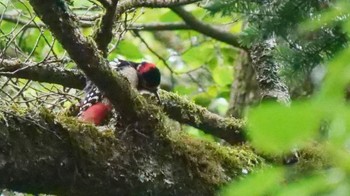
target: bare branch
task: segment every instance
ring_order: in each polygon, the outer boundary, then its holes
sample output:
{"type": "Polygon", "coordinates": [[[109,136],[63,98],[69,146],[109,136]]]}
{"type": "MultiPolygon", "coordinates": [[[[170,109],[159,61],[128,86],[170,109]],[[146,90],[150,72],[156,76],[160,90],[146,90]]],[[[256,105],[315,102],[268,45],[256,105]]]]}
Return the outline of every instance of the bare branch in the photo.
{"type": "Polygon", "coordinates": [[[173,23],[155,23],[137,24],[135,23],[128,26],[127,28],[128,30],[147,31],[163,31],[182,30],[192,30],[192,28],[186,24],[184,23],[179,22],[175,22],[173,23]]]}
{"type": "MultiPolygon", "coordinates": [[[[138,23],[131,24],[127,26],[127,30],[149,31],[154,31],[175,30],[191,30],[191,27],[184,23],[179,22],[177,22],[172,23],[156,23],[136,24],[138,23]]],[[[21,18],[16,15],[4,14],[2,20],[14,23],[21,25],[26,25],[27,28],[46,28],[46,25],[40,22],[36,22],[36,24],[33,23],[27,20],[21,18]]],[[[90,17],[82,16],[79,17],[79,26],[85,28],[86,26],[86,28],[94,26],[94,22],[101,17],[97,15],[97,16],[90,17]]],[[[110,23],[111,22],[115,21],[115,18],[111,17],[106,17],[107,13],[105,14],[106,18],[103,23],[102,21],[100,29],[101,27],[102,29],[102,24],[105,23],[105,28],[111,28],[110,23]]],[[[98,40],[103,38],[95,38],[95,40],[98,40]]],[[[102,37],[102,34],[98,34],[99,37],[102,37]]],[[[109,14],[111,13],[107,11],[109,14]]]]}
{"type": "Polygon", "coordinates": [[[247,49],[243,46],[239,43],[239,37],[231,33],[223,31],[210,25],[204,23],[198,20],[192,15],[181,7],[171,7],[172,11],[173,11],[185,21],[185,23],[193,29],[203,34],[218,40],[226,43],[235,47],[243,49],[247,49]]]}
{"type": "Polygon", "coordinates": [[[193,3],[201,1],[199,0],[125,0],[118,5],[117,13],[117,17],[119,18],[121,14],[122,14],[128,10],[134,8],[146,7],[155,8],[162,8],[176,6],[184,5],[193,3]]]}
{"type": "Polygon", "coordinates": [[[14,78],[20,78],[32,80],[40,82],[45,82],[50,83],[59,84],[63,86],[74,88],[81,89],[85,86],[85,80],[84,76],[80,71],[76,70],[68,70],[63,68],[63,64],[59,62],[50,62],[48,61],[39,63],[31,62],[23,63],[17,60],[13,59],[0,59],[0,75],[9,77],[14,78]]]}
{"type": "MultiPolygon", "coordinates": [[[[185,30],[194,30],[199,32],[212,38],[232,45],[234,35],[229,33],[218,30],[221,27],[217,26],[213,26],[203,23],[203,25],[207,25],[199,28],[195,25],[194,27],[191,22],[189,23],[175,22],[173,23],[153,23],[139,24],[135,23],[127,26],[127,30],[148,31],[162,31],[185,30]],[[233,37],[229,38],[222,37],[220,33],[229,34],[229,35],[225,37],[233,37]],[[209,33],[214,30],[218,33],[209,33]],[[204,29],[208,27],[210,29],[204,29]]],[[[106,14],[103,16],[102,21],[100,26],[95,34],[95,40],[101,51],[104,51],[104,56],[108,44],[112,38],[112,30],[113,24],[115,20],[113,12],[113,8],[106,9],[106,14]]],[[[25,20],[11,15],[4,15],[3,19],[10,22],[16,23],[22,25],[26,25],[27,28],[36,28],[40,27],[42,28],[46,28],[45,24],[39,22],[38,21],[36,25],[25,20]]],[[[95,17],[91,19],[84,17],[86,18],[80,18],[83,20],[79,20],[79,26],[85,28],[94,26],[95,17]]],[[[235,39],[239,39],[236,36],[235,39]]]]}
{"type": "MultiPolygon", "coordinates": [[[[101,23],[98,29],[97,27],[97,32],[95,32],[94,39],[98,47],[98,49],[102,51],[104,57],[107,57],[107,47],[108,45],[111,41],[113,36],[112,32],[114,24],[116,11],[118,0],[115,0],[110,3],[112,4],[104,5],[106,10],[101,22],[101,23]]],[[[101,0],[100,0],[100,2],[106,2],[101,0]]]]}
{"type": "MultiPolygon", "coordinates": [[[[46,28],[46,26],[44,23],[40,22],[35,22],[26,20],[21,18],[17,15],[3,14],[2,20],[18,24],[23,26],[24,24],[26,27],[27,28],[46,28]]],[[[94,26],[94,23],[90,21],[79,20],[79,26],[83,28],[86,28],[94,26]]]]}

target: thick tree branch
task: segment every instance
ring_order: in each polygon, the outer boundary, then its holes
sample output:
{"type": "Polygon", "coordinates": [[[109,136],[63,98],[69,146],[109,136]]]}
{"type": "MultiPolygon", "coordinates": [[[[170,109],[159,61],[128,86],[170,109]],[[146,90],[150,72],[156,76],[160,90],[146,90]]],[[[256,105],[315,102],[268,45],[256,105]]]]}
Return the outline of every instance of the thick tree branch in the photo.
{"type": "Polygon", "coordinates": [[[0,75],[15,78],[21,78],[41,82],[45,82],[50,83],[59,84],[63,86],[80,89],[84,88],[85,82],[85,77],[80,71],[72,69],[71,70],[65,69],[62,63],[58,62],[40,62],[42,63],[31,62],[23,63],[15,59],[0,59],[0,75]]]}
{"type": "Polygon", "coordinates": [[[249,53],[252,63],[254,69],[256,74],[258,84],[261,90],[262,98],[263,100],[267,100],[272,99],[287,105],[290,104],[290,96],[287,85],[283,82],[282,78],[278,75],[278,71],[282,66],[273,59],[272,55],[275,45],[275,38],[273,37],[268,39],[261,43],[257,43],[250,48],[249,53]]]}
{"type": "MultiPolygon", "coordinates": [[[[242,131],[243,123],[241,120],[237,120],[233,118],[224,118],[210,112],[204,108],[200,107],[173,94],[165,91],[161,91],[160,96],[165,111],[169,117],[181,123],[184,123],[202,130],[217,137],[221,138],[233,144],[244,141],[245,139],[242,131]]],[[[72,70],[63,70],[61,76],[59,73],[60,69],[56,69],[56,65],[50,64],[43,66],[32,67],[36,63],[21,63],[17,61],[5,60],[0,60],[0,75],[3,75],[11,77],[16,77],[45,82],[49,82],[62,85],[73,88],[82,89],[85,85],[85,80],[81,72],[72,70]]]]}
{"type": "Polygon", "coordinates": [[[111,2],[111,0],[98,0],[98,2],[100,2],[102,6],[104,6],[106,8],[110,6],[112,6],[110,5],[115,2],[111,2]]]}
{"type": "Polygon", "coordinates": [[[260,101],[260,94],[255,72],[252,66],[252,62],[248,60],[248,56],[245,51],[241,51],[235,62],[234,69],[234,80],[231,86],[231,90],[230,99],[229,109],[226,115],[231,116],[237,118],[242,118],[244,115],[244,111],[247,107],[255,104],[260,101]]]}
{"type": "Polygon", "coordinates": [[[118,2],[118,0],[114,0],[108,4],[109,3],[105,1],[101,1],[99,2],[104,2],[104,6],[106,10],[99,27],[95,33],[94,39],[97,45],[99,50],[103,52],[104,57],[107,57],[107,52],[108,52],[107,48],[109,43],[111,42],[113,35],[112,31],[113,29],[115,18],[116,10],[118,2]]]}
{"type": "Polygon", "coordinates": [[[153,106],[152,110],[150,105],[146,104],[144,99],[137,95],[136,91],[129,86],[127,80],[118,73],[113,73],[110,69],[107,62],[99,52],[95,44],[95,42],[84,37],[76,24],[76,19],[64,2],[58,4],[56,0],[49,0],[45,1],[35,0],[30,0],[30,3],[33,7],[35,11],[42,20],[49,28],[51,32],[52,32],[81,70],[83,70],[87,77],[92,80],[101,91],[105,92],[106,96],[110,99],[112,103],[118,110],[125,120],[126,122],[147,121],[152,123],[156,126],[159,119],[157,119],[159,116],[155,114],[157,110],[153,106]]]}
{"type": "Polygon", "coordinates": [[[244,121],[233,118],[224,118],[216,114],[209,112],[207,109],[203,108],[181,98],[175,94],[166,92],[162,90],[160,94],[163,101],[164,109],[170,118],[177,120],[178,122],[187,124],[202,130],[207,133],[211,134],[219,138],[223,139],[232,144],[239,143],[245,141],[245,136],[242,130],[244,125],[244,121]]]}
{"type": "Polygon", "coordinates": [[[226,43],[235,47],[243,49],[247,48],[243,46],[239,43],[239,37],[235,35],[228,32],[223,31],[210,25],[204,23],[198,20],[192,15],[181,7],[172,7],[171,9],[179,16],[185,21],[185,23],[193,29],[203,34],[218,40],[226,43]]]}
{"type": "Polygon", "coordinates": [[[173,131],[168,127],[169,131],[164,131],[158,134],[146,137],[138,135],[137,127],[130,127],[130,130],[123,130],[122,140],[117,139],[111,131],[100,132],[90,125],[82,125],[74,120],[61,117],[56,118],[46,111],[41,112],[39,117],[36,113],[29,112],[24,116],[20,116],[10,109],[0,108],[0,187],[28,193],[41,193],[61,195],[142,195],[146,193],[152,195],[212,195],[224,184],[262,165],[263,160],[248,148],[244,147],[227,148],[208,142],[193,139],[180,132],[173,131]]]}

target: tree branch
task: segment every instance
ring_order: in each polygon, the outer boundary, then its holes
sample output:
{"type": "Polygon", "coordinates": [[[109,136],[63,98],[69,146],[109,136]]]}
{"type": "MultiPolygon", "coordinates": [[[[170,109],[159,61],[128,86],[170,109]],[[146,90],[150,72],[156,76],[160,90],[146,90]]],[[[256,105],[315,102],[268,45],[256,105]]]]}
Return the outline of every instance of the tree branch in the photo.
{"type": "Polygon", "coordinates": [[[41,82],[45,82],[50,83],[59,84],[63,86],[80,89],[84,88],[85,82],[85,77],[80,71],[73,69],[68,70],[63,68],[63,64],[60,62],[43,62],[39,63],[35,62],[31,62],[23,63],[18,60],[14,59],[0,59],[0,75],[9,77],[14,78],[21,78],[41,82]]]}
{"type": "MultiPolygon", "coordinates": [[[[222,42],[232,45],[234,35],[227,32],[217,30],[221,27],[212,26],[206,23],[200,29],[196,26],[193,27],[191,22],[187,23],[177,22],[172,23],[153,23],[139,24],[135,23],[127,26],[127,30],[150,31],[162,31],[185,30],[194,30],[205,35],[222,42]],[[209,31],[213,31],[216,33],[208,33],[206,27],[210,27],[209,31]],[[220,33],[228,34],[222,37],[220,33]],[[227,39],[224,37],[233,37],[227,39]]],[[[104,56],[108,44],[112,38],[112,30],[113,24],[115,20],[112,7],[106,10],[106,14],[104,15],[100,26],[97,30],[95,34],[95,40],[101,51],[104,51],[104,56]]],[[[46,28],[45,24],[38,22],[34,24],[29,21],[22,19],[15,16],[5,14],[3,16],[3,20],[21,25],[26,25],[27,28],[46,28]]],[[[79,20],[79,26],[83,28],[94,27],[94,22],[83,20],[79,20]]],[[[238,37],[234,38],[238,40],[238,37]]],[[[192,18],[196,20],[198,19],[192,18]]],[[[198,21],[197,22],[202,23],[198,21]]]]}
{"type": "MultiPolygon", "coordinates": [[[[2,16],[2,20],[7,21],[13,23],[19,24],[20,25],[25,26],[28,28],[47,28],[45,24],[41,22],[35,22],[26,20],[19,17],[19,15],[3,14],[2,16]]],[[[89,21],[79,20],[79,26],[83,28],[86,28],[94,26],[94,23],[89,21]]]]}
{"type": "MultiPolygon", "coordinates": [[[[169,117],[181,123],[184,123],[202,130],[208,133],[225,140],[230,143],[235,144],[246,140],[245,139],[242,129],[244,123],[240,120],[232,118],[224,118],[210,112],[204,108],[198,106],[172,93],[164,91],[160,91],[160,97],[162,101],[163,108],[169,117]]],[[[68,87],[80,89],[84,88],[85,84],[85,80],[83,74],[77,70],[57,69],[55,67],[63,67],[63,65],[48,64],[44,66],[38,66],[34,67],[35,63],[22,63],[15,61],[0,59],[0,75],[11,77],[16,77],[45,82],[49,82],[62,85],[68,87]],[[61,76],[58,71],[63,71],[61,76]]]]}
{"type": "MultiPolygon", "coordinates": [[[[175,30],[192,30],[191,27],[184,23],[180,22],[176,22],[172,23],[153,23],[139,24],[135,23],[128,25],[127,30],[151,31],[175,30]]],[[[30,21],[23,19],[19,18],[18,15],[16,15],[4,14],[3,16],[2,14],[2,19],[9,22],[18,24],[23,26],[24,24],[28,28],[47,28],[45,24],[41,22],[36,22],[36,24],[30,21]]],[[[84,28],[85,27],[93,27],[94,25],[94,21],[100,17],[94,17],[90,19],[86,17],[81,17],[79,21],[79,26],[84,28]]],[[[105,22],[101,22],[101,29],[103,23],[107,23],[105,26],[106,30],[111,28],[112,27],[110,22],[114,21],[116,19],[111,17],[107,17],[107,12],[105,15],[106,17],[105,22]]],[[[102,34],[95,33],[96,35],[97,36],[102,37],[102,34]]],[[[98,38],[96,36],[95,40],[98,40],[103,38],[98,38]]],[[[103,31],[98,31],[101,32],[103,31]]],[[[100,41],[95,41],[98,42],[100,41]]]]}
{"type": "Polygon", "coordinates": [[[244,109],[248,106],[256,105],[260,101],[261,97],[259,90],[258,84],[256,78],[256,74],[252,66],[252,62],[249,60],[248,55],[245,51],[241,51],[236,60],[235,59],[234,72],[234,77],[233,75],[234,80],[231,86],[230,95],[230,101],[229,108],[227,112],[226,116],[231,116],[237,118],[242,118],[244,115],[244,109]]]}
{"type": "Polygon", "coordinates": [[[190,138],[181,132],[172,131],[168,126],[169,131],[164,131],[158,134],[147,137],[138,135],[139,133],[135,131],[136,127],[130,127],[130,130],[123,130],[122,140],[117,139],[109,129],[102,133],[89,125],[83,125],[70,118],[62,117],[55,117],[46,111],[42,111],[39,115],[29,111],[23,116],[7,108],[0,108],[0,115],[0,177],[0,187],[18,191],[37,194],[41,193],[63,195],[141,195],[145,193],[153,195],[212,195],[224,184],[245,174],[241,171],[250,172],[257,167],[264,166],[262,158],[258,157],[252,150],[246,147],[239,147],[231,148],[219,146],[214,143],[197,140],[190,138]]]}
{"type": "Polygon", "coordinates": [[[110,6],[111,6],[112,3],[115,3],[110,1],[110,0],[98,0],[98,2],[100,2],[102,6],[104,6],[106,8],[110,6]]]}
{"type": "Polygon", "coordinates": [[[136,121],[143,122],[147,121],[152,124],[158,125],[159,119],[156,113],[160,111],[148,104],[146,104],[144,99],[137,94],[135,90],[131,88],[126,79],[118,73],[113,73],[110,69],[107,62],[99,52],[94,42],[84,37],[76,24],[77,19],[73,15],[64,2],[58,4],[56,0],[49,0],[45,1],[37,0],[30,0],[30,4],[33,6],[34,10],[55,36],[78,66],[93,83],[106,95],[119,112],[126,122],[131,123],[136,121]]]}
{"type": "Polygon", "coordinates": [[[213,135],[226,141],[232,144],[236,144],[245,141],[245,136],[242,130],[244,126],[244,121],[233,118],[224,118],[216,114],[210,112],[206,109],[190,102],[182,98],[175,94],[164,91],[161,91],[160,95],[164,107],[164,111],[168,114],[169,117],[181,123],[187,124],[202,130],[207,133],[213,135]]]}
{"type": "Polygon", "coordinates": [[[125,0],[118,5],[117,12],[117,18],[118,18],[125,12],[130,9],[135,8],[145,7],[154,8],[162,8],[176,6],[184,5],[193,3],[201,1],[199,0],[125,0]]]}
{"type": "Polygon", "coordinates": [[[113,33],[112,32],[114,24],[116,11],[118,0],[114,0],[108,4],[108,2],[104,1],[100,1],[101,3],[103,2],[106,10],[104,15],[102,18],[101,23],[94,36],[94,39],[98,47],[98,49],[102,51],[104,57],[107,57],[108,53],[107,48],[113,37],[113,33]]]}
{"type": "Polygon", "coordinates": [[[192,30],[192,28],[188,25],[184,23],[179,22],[175,22],[173,23],[152,23],[140,24],[134,23],[127,27],[128,29],[126,30],[148,31],[163,31],[182,30],[192,30]]]}
{"type": "Polygon", "coordinates": [[[239,37],[233,34],[223,31],[220,30],[202,22],[198,20],[192,15],[181,7],[171,7],[172,11],[173,11],[185,21],[185,23],[193,29],[203,34],[218,40],[226,43],[235,47],[243,49],[247,49],[243,46],[239,43],[239,37]]]}
{"type": "Polygon", "coordinates": [[[252,65],[255,71],[259,88],[261,89],[262,99],[267,100],[272,99],[287,105],[290,104],[290,97],[287,86],[278,74],[278,70],[282,67],[273,59],[272,55],[275,45],[275,38],[271,37],[273,38],[268,39],[263,42],[254,44],[249,50],[249,54],[252,61],[252,65]]]}

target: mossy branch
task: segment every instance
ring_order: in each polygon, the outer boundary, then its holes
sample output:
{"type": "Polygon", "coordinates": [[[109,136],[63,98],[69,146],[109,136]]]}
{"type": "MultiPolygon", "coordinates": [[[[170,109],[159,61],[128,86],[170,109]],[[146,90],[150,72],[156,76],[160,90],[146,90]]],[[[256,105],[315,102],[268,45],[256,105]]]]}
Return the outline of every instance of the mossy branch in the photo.
{"type": "Polygon", "coordinates": [[[0,187],[28,193],[41,193],[63,195],[126,195],[133,194],[137,195],[145,193],[156,195],[213,195],[218,188],[231,180],[243,175],[242,171],[250,171],[262,166],[263,160],[254,153],[249,148],[241,147],[230,148],[217,145],[215,143],[196,140],[179,131],[173,131],[171,124],[167,127],[169,131],[156,130],[150,135],[140,137],[138,127],[132,127],[127,130],[121,130],[114,133],[108,130],[100,133],[94,126],[78,123],[76,119],[53,115],[46,111],[36,112],[27,112],[19,114],[8,108],[1,108],[0,117],[0,187]]]}
{"type": "MultiPolygon", "coordinates": [[[[163,107],[163,111],[171,118],[181,123],[184,123],[195,127],[215,136],[225,140],[233,144],[246,140],[242,131],[244,124],[242,120],[231,118],[224,118],[216,114],[210,112],[206,109],[192,103],[191,102],[172,93],[164,91],[160,91],[160,95],[163,107]]],[[[0,75],[11,77],[22,78],[44,82],[59,84],[68,87],[80,89],[83,89],[85,85],[85,80],[82,73],[76,70],[70,70],[59,68],[65,66],[48,63],[38,66],[31,66],[37,63],[23,63],[14,60],[0,59],[0,75]],[[62,71],[62,75],[58,74],[62,71]]]]}

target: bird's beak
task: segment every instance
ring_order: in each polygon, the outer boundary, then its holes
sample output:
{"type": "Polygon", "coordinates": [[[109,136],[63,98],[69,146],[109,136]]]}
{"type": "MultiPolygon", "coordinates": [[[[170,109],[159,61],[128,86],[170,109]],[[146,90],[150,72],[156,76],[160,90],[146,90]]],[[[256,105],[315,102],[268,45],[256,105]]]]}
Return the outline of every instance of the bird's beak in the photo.
{"type": "Polygon", "coordinates": [[[153,92],[155,95],[159,103],[160,105],[161,103],[161,102],[158,91],[158,88],[156,88],[153,92]]]}

